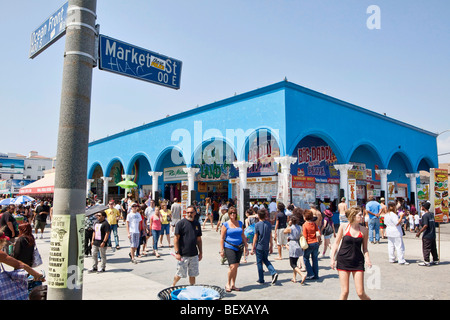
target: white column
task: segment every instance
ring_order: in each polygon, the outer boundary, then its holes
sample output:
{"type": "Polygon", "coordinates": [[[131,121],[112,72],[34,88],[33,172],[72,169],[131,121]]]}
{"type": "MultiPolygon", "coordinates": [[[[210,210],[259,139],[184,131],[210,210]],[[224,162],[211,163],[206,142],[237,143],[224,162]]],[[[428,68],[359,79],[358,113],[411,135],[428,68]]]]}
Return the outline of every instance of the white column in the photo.
{"type": "Polygon", "coordinates": [[[101,178],[103,181],[103,205],[107,205],[108,192],[109,182],[110,181],[112,180],[112,177],[101,177],[101,178]]]}
{"type": "Polygon", "coordinates": [[[388,182],[387,175],[389,175],[392,171],[393,170],[383,169],[379,169],[374,171],[381,176],[380,177],[381,190],[384,191],[385,197],[384,195],[386,206],[388,202],[388,182]]]}
{"type": "MultiPolygon", "coordinates": [[[[158,179],[162,174],[162,172],[158,172],[150,171],[148,173],[152,178],[152,199],[155,200],[155,192],[157,191],[158,187],[158,179]]],[[[159,205],[157,204],[155,203],[155,205],[159,205]]]]}
{"type": "MultiPolygon", "coordinates": [[[[410,179],[410,192],[414,192],[415,196],[414,207],[415,205],[416,209],[418,208],[418,204],[417,189],[417,178],[421,175],[418,173],[408,173],[404,174],[410,179]]],[[[411,200],[409,194],[408,198],[411,200]]]]}
{"type": "Polygon", "coordinates": [[[244,195],[244,191],[247,187],[247,174],[248,168],[250,168],[254,163],[243,161],[236,161],[232,163],[234,167],[238,168],[239,172],[239,206],[238,210],[239,216],[241,221],[245,222],[244,201],[243,202],[244,195]]]}
{"type": "Polygon", "coordinates": [[[291,165],[295,163],[297,161],[297,157],[285,156],[283,157],[276,157],[274,158],[275,162],[276,162],[281,165],[281,173],[282,174],[278,173],[278,179],[282,179],[282,196],[281,200],[283,204],[287,207],[289,203],[289,187],[290,169],[291,165]]]}
{"type": "Polygon", "coordinates": [[[343,189],[344,191],[344,196],[346,199],[347,206],[349,204],[348,189],[349,189],[348,182],[348,170],[350,170],[353,166],[350,164],[340,164],[338,165],[334,165],[334,166],[340,173],[340,189],[343,189]]]}
{"type": "Polygon", "coordinates": [[[91,190],[91,184],[96,180],[94,179],[87,179],[86,197],[87,198],[89,197],[89,193],[91,190]]]}
{"type": "Polygon", "coordinates": [[[200,168],[189,167],[187,168],[183,168],[183,170],[188,176],[188,205],[189,207],[192,203],[191,195],[191,191],[195,189],[195,174],[199,172],[200,168]]]}

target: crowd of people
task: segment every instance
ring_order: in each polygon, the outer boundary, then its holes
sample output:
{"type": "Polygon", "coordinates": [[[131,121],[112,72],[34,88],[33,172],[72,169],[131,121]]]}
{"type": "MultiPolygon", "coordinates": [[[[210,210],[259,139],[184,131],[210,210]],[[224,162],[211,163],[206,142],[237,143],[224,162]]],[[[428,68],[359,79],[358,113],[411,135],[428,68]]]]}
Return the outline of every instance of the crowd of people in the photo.
{"type": "MultiPolygon", "coordinates": [[[[233,201],[223,202],[219,208],[218,219],[214,226],[211,200],[207,198],[205,212],[195,203],[187,208],[183,219],[181,201],[175,198],[173,202],[162,200],[157,205],[154,200],[136,201],[129,195],[117,204],[113,199],[108,202],[108,208],[85,217],[85,256],[92,256],[92,267],[87,271],[98,273],[105,272],[107,267],[106,249],[120,250],[118,230],[120,220],[127,230],[130,262],[136,264],[149,253],[160,258],[158,249],[165,244],[178,262],[172,285],[176,285],[181,278],[189,278],[189,283],[194,284],[199,272],[199,264],[203,257],[202,232],[210,229],[219,233],[219,250],[222,263],[227,262],[229,267],[225,288],[226,292],[241,291],[236,281],[240,262],[246,263],[248,255],[255,255],[258,276],[257,283],[265,284],[264,267],[269,270],[272,285],[278,281],[278,273],[269,258],[276,246],[275,260],[284,260],[282,252],[286,251],[292,272],[291,282],[296,283],[299,275],[301,285],[306,281],[319,279],[319,259],[324,259],[329,249],[330,267],[338,271],[341,287],[341,299],[347,299],[349,292],[349,277],[354,276],[356,293],[362,299],[369,299],[364,289],[364,267],[371,267],[368,245],[380,243],[380,239],[387,239],[387,250],[389,262],[407,266],[403,237],[408,230],[422,236],[424,261],[418,265],[425,266],[439,263],[436,247],[435,225],[429,202],[422,203],[420,214],[414,208],[405,206],[403,202],[385,204],[383,197],[378,202],[371,196],[367,205],[348,208],[344,197],[338,206],[339,226],[335,225],[332,212],[328,206],[312,204],[309,209],[298,208],[291,204],[286,207],[283,203],[273,201],[268,205],[252,204],[241,219],[233,201]]],[[[52,217],[52,204],[42,200],[34,206],[9,205],[2,209],[0,218],[1,262],[16,268],[22,268],[37,279],[41,279],[42,275],[31,268],[33,261],[33,252],[39,232],[42,239],[48,218],[52,217]]],[[[89,203],[87,209],[93,204],[89,203]]]]}

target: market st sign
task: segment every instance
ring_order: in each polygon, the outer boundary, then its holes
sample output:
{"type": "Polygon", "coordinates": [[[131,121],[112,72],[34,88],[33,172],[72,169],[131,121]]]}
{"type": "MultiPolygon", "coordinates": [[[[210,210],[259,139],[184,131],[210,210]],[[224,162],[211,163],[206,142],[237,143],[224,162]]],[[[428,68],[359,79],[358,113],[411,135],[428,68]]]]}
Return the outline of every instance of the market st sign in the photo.
{"type": "Polygon", "coordinates": [[[132,45],[125,42],[99,34],[99,69],[115,73],[175,89],[180,89],[180,82],[182,62],[178,60],[132,45]]]}

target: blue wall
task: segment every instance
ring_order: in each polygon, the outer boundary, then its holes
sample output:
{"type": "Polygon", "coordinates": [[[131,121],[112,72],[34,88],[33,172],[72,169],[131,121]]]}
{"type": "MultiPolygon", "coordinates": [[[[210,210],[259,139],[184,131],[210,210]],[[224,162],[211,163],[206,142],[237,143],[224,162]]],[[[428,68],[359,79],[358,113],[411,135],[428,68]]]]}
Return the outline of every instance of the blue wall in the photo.
{"type": "Polygon", "coordinates": [[[196,151],[200,149],[203,143],[213,138],[223,140],[231,146],[238,160],[246,160],[249,141],[248,136],[262,129],[268,129],[277,140],[281,156],[294,154],[295,148],[301,139],[310,136],[319,137],[331,147],[337,158],[337,163],[364,162],[372,170],[376,164],[380,169],[388,168],[393,170],[392,177],[398,177],[403,182],[404,173],[414,172],[438,166],[436,135],[427,131],[311,90],[295,84],[283,81],[272,85],[185,112],[96,141],[89,144],[88,165],[88,179],[92,176],[94,166],[100,165],[105,175],[109,175],[110,167],[114,161],[120,161],[126,173],[130,174],[135,161],[139,159],[141,171],[139,177],[140,184],[151,184],[151,178],[147,176],[147,171],[161,171],[166,167],[184,164],[191,165],[196,151]],[[174,163],[169,159],[172,149],[178,150],[183,156],[182,163],[174,163]],[[242,134],[237,138],[230,135],[227,129],[234,133],[239,129],[242,134]]]}

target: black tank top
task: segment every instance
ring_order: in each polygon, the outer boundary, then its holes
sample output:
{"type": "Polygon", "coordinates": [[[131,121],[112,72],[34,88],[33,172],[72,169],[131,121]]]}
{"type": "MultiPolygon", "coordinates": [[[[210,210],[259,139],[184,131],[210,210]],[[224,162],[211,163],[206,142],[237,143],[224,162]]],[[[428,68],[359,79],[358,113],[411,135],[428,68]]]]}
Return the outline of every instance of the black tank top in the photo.
{"type": "Polygon", "coordinates": [[[365,262],[364,255],[362,251],[363,235],[360,231],[357,237],[353,237],[350,233],[350,224],[347,225],[346,231],[343,237],[340,248],[337,255],[336,266],[337,270],[352,271],[365,271],[364,266],[365,262]]]}

